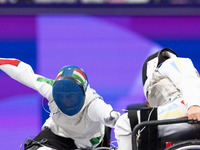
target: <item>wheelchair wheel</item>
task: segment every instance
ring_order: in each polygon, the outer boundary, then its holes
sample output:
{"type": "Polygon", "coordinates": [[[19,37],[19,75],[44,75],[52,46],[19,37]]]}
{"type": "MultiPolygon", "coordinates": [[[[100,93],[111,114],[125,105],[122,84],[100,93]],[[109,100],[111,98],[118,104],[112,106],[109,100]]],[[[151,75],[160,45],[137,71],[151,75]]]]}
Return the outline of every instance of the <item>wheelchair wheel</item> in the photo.
{"type": "Polygon", "coordinates": [[[192,150],[193,149],[198,150],[196,149],[200,149],[200,140],[195,140],[197,139],[193,140],[189,140],[181,142],[179,142],[175,144],[174,144],[171,146],[163,150],[186,150],[191,149],[192,150]]]}

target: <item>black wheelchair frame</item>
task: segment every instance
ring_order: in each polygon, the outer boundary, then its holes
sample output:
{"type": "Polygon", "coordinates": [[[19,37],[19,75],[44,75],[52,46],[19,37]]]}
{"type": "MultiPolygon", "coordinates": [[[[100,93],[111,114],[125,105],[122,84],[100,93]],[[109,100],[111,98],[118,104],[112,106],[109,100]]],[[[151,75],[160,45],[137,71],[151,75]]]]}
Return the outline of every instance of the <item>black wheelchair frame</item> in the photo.
{"type": "MultiPolygon", "coordinates": [[[[145,127],[156,127],[156,129],[158,125],[165,125],[179,123],[199,124],[200,126],[200,122],[199,122],[196,120],[188,120],[188,118],[178,118],[180,119],[175,119],[159,120],[155,120],[145,121],[138,124],[133,128],[132,135],[132,150],[144,150],[139,148],[141,147],[138,146],[138,141],[137,137],[138,131],[145,127]]],[[[195,148],[196,148],[200,149],[200,139],[191,139],[193,140],[189,140],[178,142],[169,147],[164,149],[165,150],[175,150],[179,148],[179,149],[181,150],[189,149],[190,147],[194,149],[195,148]],[[181,148],[182,146],[182,149],[180,149],[181,148]]],[[[153,148],[149,147],[148,150],[155,150],[155,145],[153,148]]],[[[158,140],[160,139],[153,139],[156,140],[160,141],[158,140]]],[[[160,146],[156,145],[157,148],[160,146]]],[[[159,142],[157,144],[161,144],[159,142]]]]}

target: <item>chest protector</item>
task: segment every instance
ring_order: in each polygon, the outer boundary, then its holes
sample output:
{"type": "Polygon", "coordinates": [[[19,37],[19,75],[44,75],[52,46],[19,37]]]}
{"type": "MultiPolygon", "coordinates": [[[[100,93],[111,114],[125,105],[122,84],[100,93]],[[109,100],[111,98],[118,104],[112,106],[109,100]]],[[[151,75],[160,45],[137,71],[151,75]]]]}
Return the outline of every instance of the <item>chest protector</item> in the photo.
{"type": "Polygon", "coordinates": [[[151,107],[152,106],[157,107],[162,105],[167,102],[174,100],[178,96],[181,94],[180,92],[172,82],[169,78],[162,76],[158,71],[158,67],[153,73],[152,78],[149,83],[147,98],[148,101],[151,107]]]}

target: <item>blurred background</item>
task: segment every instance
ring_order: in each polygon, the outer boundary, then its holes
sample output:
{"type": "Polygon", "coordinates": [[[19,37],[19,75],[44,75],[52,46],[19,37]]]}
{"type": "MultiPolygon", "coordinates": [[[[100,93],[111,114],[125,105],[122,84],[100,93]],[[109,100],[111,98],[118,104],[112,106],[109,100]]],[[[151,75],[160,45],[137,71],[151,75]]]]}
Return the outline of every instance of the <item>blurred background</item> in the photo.
{"type": "MultiPolygon", "coordinates": [[[[91,86],[104,98],[105,102],[111,104],[114,109],[125,109],[128,105],[140,103],[144,103],[145,99],[143,92],[141,73],[143,63],[148,56],[164,47],[172,48],[181,57],[187,57],[192,59],[195,67],[200,71],[200,15],[199,0],[0,0],[0,57],[7,58],[17,58],[31,65],[36,74],[40,74],[48,78],[55,79],[59,69],[66,65],[76,65],[81,67],[86,72],[91,86]]],[[[47,109],[47,100],[42,98],[37,92],[15,81],[6,75],[4,72],[0,71],[0,135],[1,139],[0,144],[2,150],[16,149],[24,148],[19,146],[28,138],[32,138],[40,132],[42,125],[49,114],[44,109],[42,105],[47,109]]],[[[112,141],[116,140],[112,132],[112,141]]]]}

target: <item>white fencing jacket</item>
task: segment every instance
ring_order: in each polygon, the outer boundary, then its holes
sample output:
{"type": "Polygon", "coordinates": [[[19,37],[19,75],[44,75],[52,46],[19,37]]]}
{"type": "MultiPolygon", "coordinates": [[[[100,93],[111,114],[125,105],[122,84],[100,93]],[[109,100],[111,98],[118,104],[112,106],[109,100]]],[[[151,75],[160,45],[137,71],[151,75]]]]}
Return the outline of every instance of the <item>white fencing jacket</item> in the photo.
{"type": "Polygon", "coordinates": [[[86,93],[86,97],[84,105],[79,113],[73,116],[68,116],[64,114],[59,110],[54,101],[52,95],[52,86],[55,80],[48,79],[44,77],[34,73],[31,66],[19,60],[15,59],[10,59],[0,58],[0,69],[10,76],[12,78],[20,82],[25,85],[38,91],[42,96],[46,98],[49,102],[48,104],[51,112],[50,118],[47,120],[43,126],[43,128],[47,126],[51,129],[51,131],[57,135],[74,139],[76,144],[78,148],[84,148],[95,147],[102,140],[106,123],[104,121],[104,117],[109,114],[112,109],[111,105],[106,104],[103,100],[102,97],[97,94],[96,91],[88,86],[86,93]],[[95,144],[90,141],[94,139],[100,137],[99,142],[95,144]]]}
{"type": "MultiPolygon", "coordinates": [[[[152,107],[157,106],[157,114],[158,120],[169,119],[173,119],[186,113],[189,107],[195,105],[200,106],[200,79],[199,74],[193,65],[192,61],[187,58],[172,58],[165,61],[160,67],[155,70],[153,74],[157,72],[159,75],[153,79],[154,81],[153,85],[154,85],[162,79],[166,78],[170,82],[169,84],[165,82],[159,83],[160,85],[155,88],[159,88],[159,92],[155,94],[156,90],[150,87],[150,94],[152,97],[148,100],[151,106],[152,107]],[[161,97],[167,100],[160,100],[161,97]],[[161,93],[166,91],[170,93],[161,93]],[[157,78],[158,80],[154,79],[157,78]]],[[[132,150],[132,145],[131,136],[132,132],[129,119],[127,113],[124,113],[118,120],[115,126],[115,134],[118,144],[120,150],[132,150]]],[[[190,130],[194,130],[198,125],[192,125],[185,123],[182,124],[164,125],[158,127],[159,137],[162,138],[172,136],[177,133],[190,130]]]]}

